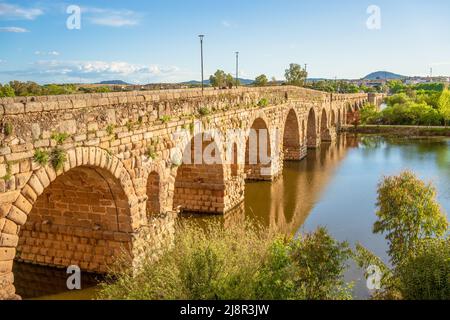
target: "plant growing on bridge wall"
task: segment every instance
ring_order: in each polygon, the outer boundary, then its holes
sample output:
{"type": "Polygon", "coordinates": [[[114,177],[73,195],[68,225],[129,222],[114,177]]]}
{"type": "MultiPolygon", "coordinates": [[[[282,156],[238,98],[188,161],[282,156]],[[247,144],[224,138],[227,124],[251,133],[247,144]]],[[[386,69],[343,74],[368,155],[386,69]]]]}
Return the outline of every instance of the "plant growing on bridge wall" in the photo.
{"type": "Polygon", "coordinates": [[[3,131],[5,135],[6,136],[10,136],[13,132],[13,125],[9,122],[5,122],[7,123],[4,123],[3,127],[3,131]]]}
{"type": "Polygon", "coordinates": [[[164,124],[166,124],[171,121],[171,116],[169,115],[164,115],[160,117],[159,120],[164,124]]]}
{"type": "Polygon", "coordinates": [[[126,126],[128,130],[128,131],[132,131],[134,128],[134,123],[130,120],[126,122],[126,126]]]}
{"type": "Polygon", "coordinates": [[[114,133],[115,126],[111,124],[107,126],[106,131],[109,136],[113,135],[114,133]]]}
{"type": "Polygon", "coordinates": [[[63,144],[67,139],[69,136],[70,135],[66,133],[62,133],[56,132],[51,135],[51,139],[53,140],[59,145],[63,144]]]}
{"type": "Polygon", "coordinates": [[[11,169],[12,165],[11,162],[6,162],[6,172],[4,176],[1,178],[5,181],[10,181],[12,178],[12,167],[11,169]]]}
{"type": "Polygon", "coordinates": [[[53,149],[50,156],[50,160],[53,168],[57,171],[63,168],[64,164],[65,163],[67,159],[67,155],[65,151],[65,150],[62,149],[57,147],[58,148],[53,149]]]}
{"type": "Polygon", "coordinates": [[[155,160],[157,157],[156,149],[153,145],[149,145],[147,149],[146,156],[150,159],[155,160]]]}
{"type": "Polygon", "coordinates": [[[48,152],[43,150],[37,149],[34,154],[33,158],[34,162],[35,162],[43,166],[47,165],[50,157],[48,152]]]}
{"type": "Polygon", "coordinates": [[[269,104],[269,102],[267,98],[264,98],[260,99],[257,105],[259,106],[257,107],[263,108],[268,106],[269,104]]]}
{"type": "Polygon", "coordinates": [[[207,116],[211,114],[211,110],[208,107],[204,106],[199,108],[198,109],[198,114],[203,117],[203,116],[207,116]]]}

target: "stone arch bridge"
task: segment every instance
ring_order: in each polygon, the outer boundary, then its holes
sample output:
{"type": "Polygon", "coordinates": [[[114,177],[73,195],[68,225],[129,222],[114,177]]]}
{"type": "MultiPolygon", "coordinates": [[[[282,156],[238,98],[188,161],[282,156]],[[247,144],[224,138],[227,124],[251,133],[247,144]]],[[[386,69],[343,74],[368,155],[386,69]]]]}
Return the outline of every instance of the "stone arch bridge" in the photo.
{"type": "MultiPolygon", "coordinates": [[[[83,270],[102,273],[124,249],[134,258],[140,255],[144,241],[159,248],[172,240],[177,210],[219,214],[232,209],[243,201],[245,182],[253,180],[273,180],[280,174],[285,160],[298,161],[305,157],[308,148],[318,148],[323,141],[332,142],[341,127],[354,119],[355,113],[367,102],[377,102],[377,96],[364,94],[331,94],[287,86],[286,87],[244,88],[228,90],[179,90],[14,98],[0,98],[0,117],[1,121],[0,146],[0,299],[15,298],[14,277],[12,270],[14,260],[43,265],[62,267],[77,265],[83,270]],[[220,132],[237,128],[246,134],[226,145],[243,152],[234,152],[236,161],[212,164],[188,164],[175,162],[173,150],[178,146],[174,133],[183,128],[189,139],[194,139],[210,129],[220,132]],[[270,161],[264,164],[250,164],[249,138],[250,132],[268,131],[267,153],[270,161]],[[263,165],[266,169],[264,176],[260,170],[263,165]]],[[[217,144],[214,153],[221,159],[226,152],[224,144],[217,144]]],[[[216,142],[213,137],[208,144],[200,138],[202,151],[216,142]]],[[[182,154],[191,149],[185,144],[182,154]]]]}

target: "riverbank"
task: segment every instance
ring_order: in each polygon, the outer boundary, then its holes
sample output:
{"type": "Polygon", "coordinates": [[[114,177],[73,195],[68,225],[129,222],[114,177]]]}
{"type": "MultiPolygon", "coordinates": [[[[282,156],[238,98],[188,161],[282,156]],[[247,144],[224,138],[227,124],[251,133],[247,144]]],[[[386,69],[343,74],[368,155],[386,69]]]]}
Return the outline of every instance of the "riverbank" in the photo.
{"type": "Polygon", "coordinates": [[[351,126],[342,127],[343,132],[366,134],[389,135],[397,136],[402,137],[406,136],[427,137],[450,137],[450,127],[439,127],[417,126],[407,126],[385,125],[361,125],[357,127],[351,126]]]}

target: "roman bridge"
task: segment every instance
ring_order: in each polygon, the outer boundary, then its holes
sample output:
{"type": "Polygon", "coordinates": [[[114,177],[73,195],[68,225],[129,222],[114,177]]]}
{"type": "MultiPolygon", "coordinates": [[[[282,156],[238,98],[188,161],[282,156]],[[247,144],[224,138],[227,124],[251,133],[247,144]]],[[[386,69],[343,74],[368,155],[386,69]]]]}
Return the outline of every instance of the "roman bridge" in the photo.
{"type": "Polygon", "coordinates": [[[142,243],[149,243],[157,249],[172,241],[177,211],[221,214],[233,209],[244,200],[245,182],[255,180],[273,180],[282,172],[284,160],[299,161],[306,156],[308,148],[318,148],[321,142],[333,142],[341,126],[349,122],[366,102],[376,102],[377,96],[365,94],[331,94],[289,86],[257,88],[242,88],[227,90],[176,90],[13,98],[0,99],[0,250],[0,298],[15,297],[13,260],[35,264],[62,267],[77,265],[83,270],[102,273],[125,251],[135,258],[142,254],[142,243]],[[179,155],[195,158],[198,151],[191,141],[200,141],[200,149],[223,161],[191,164],[179,161],[179,155]],[[265,141],[256,134],[257,148],[266,148],[269,161],[252,163],[251,134],[264,132],[269,136],[265,141]],[[232,129],[242,133],[234,136],[219,140],[219,135],[232,129]]]}

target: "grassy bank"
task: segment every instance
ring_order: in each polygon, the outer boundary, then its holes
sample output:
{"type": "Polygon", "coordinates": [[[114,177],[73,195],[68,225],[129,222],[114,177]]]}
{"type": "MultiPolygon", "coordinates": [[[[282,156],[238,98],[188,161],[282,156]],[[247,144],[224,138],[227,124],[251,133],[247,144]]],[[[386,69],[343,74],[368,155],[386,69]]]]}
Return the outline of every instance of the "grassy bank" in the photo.
{"type": "Polygon", "coordinates": [[[343,131],[351,133],[371,134],[384,135],[405,136],[428,137],[441,137],[443,136],[450,137],[450,127],[438,127],[416,126],[410,126],[388,125],[361,125],[356,127],[354,126],[348,126],[343,128],[343,131]]]}

